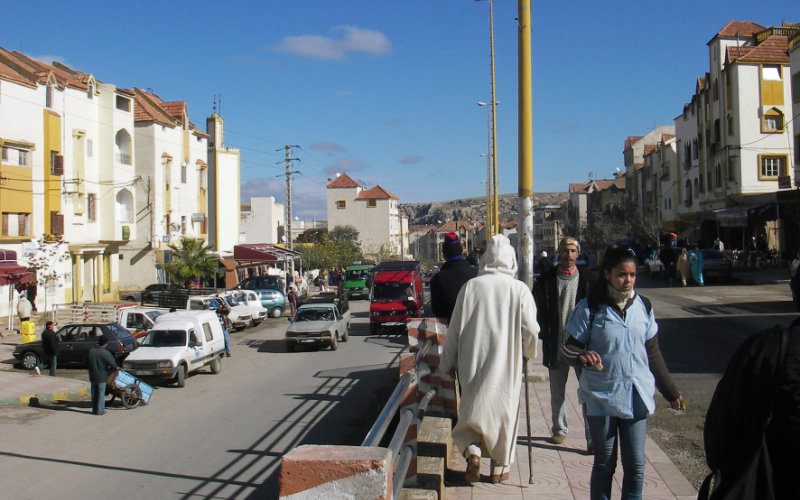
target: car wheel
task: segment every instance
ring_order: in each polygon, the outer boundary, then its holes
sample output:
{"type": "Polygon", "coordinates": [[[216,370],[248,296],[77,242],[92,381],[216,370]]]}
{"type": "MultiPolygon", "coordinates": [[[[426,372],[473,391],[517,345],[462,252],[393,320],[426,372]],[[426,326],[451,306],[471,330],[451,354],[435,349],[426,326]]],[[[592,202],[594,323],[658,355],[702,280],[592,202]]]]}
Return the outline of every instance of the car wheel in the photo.
{"type": "Polygon", "coordinates": [[[349,338],[349,324],[346,328],[346,329],[342,336],[341,341],[343,342],[347,342],[349,338]]]}
{"type": "Polygon", "coordinates": [[[176,383],[179,388],[181,388],[185,387],[186,368],[184,365],[180,365],[177,372],[176,377],[176,383]]]}
{"type": "Polygon", "coordinates": [[[122,389],[120,396],[122,402],[124,406],[128,409],[134,408],[140,404],[141,400],[142,393],[140,388],[132,384],[129,384],[122,389]]]}
{"type": "Polygon", "coordinates": [[[21,360],[21,363],[24,368],[28,370],[32,370],[40,364],[40,358],[35,352],[29,351],[24,353],[21,360]]]}
{"type": "Polygon", "coordinates": [[[337,350],[338,346],[338,333],[334,333],[334,334],[330,343],[330,349],[333,351],[337,350]]]}
{"type": "Polygon", "coordinates": [[[276,307],[271,311],[270,316],[274,318],[278,318],[282,316],[282,308],[278,307],[276,307]]]}
{"type": "Polygon", "coordinates": [[[210,365],[210,369],[212,374],[216,374],[220,373],[222,361],[221,360],[221,356],[215,356],[210,365]]]}
{"type": "Polygon", "coordinates": [[[290,342],[287,342],[286,344],[286,348],[287,352],[294,352],[295,350],[295,344],[290,342]]]}

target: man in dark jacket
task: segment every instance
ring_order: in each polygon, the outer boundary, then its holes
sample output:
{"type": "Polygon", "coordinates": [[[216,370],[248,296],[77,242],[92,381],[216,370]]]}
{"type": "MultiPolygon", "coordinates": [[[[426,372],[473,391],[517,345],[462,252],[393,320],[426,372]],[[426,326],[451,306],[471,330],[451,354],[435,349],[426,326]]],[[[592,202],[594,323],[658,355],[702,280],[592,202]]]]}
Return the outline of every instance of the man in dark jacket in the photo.
{"type": "MultiPolygon", "coordinates": [[[[58,348],[59,344],[59,336],[54,332],[55,323],[52,321],[47,321],[45,330],[43,331],[41,339],[43,351],[45,355],[49,368],[49,375],[54,377],[56,376],[58,348]]],[[[36,369],[37,373],[41,373],[41,368],[37,366],[36,369]]]]}
{"type": "MultiPolygon", "coordinates": [[[[569,374],[569,364],[559,355],[565,340],[564,328],[576,304],[586,296],[588,285],[587,273],[579,271],[576,264],[580,251],[580,244],[574,237],[564,237],[558,247],[559,265],[548,269],[535,283],[533,290],[537,311],[537,320],[541,329],[539,334],[543,347],[543,365],[549,368],[552,420],[552,443],[563,444],[568,431],[568,425],[566,412],[565,389],[569,374]]],[[[592,450],[590,435],[586,427],[587,449],[592,450]]],[[[575,368],[576,376],[580,377],[580,368],[575,368]]]]}
{"type": "Polygon", "coordinates": [[[106,348],[107,344],[107,340],[103,335],[98,339],[97,346],[90,349],[88,356],[88,363],[89,375],[91,386],[92,412],[96,415],[101,415],[105,414],[105,394],[106,384],[110,371],[119,369],[114,357],[106,348]]]}
{"type": "Polygon", "coordinates": [[[464,284],[477,275],[477,268],[470,265],[463,256],[463,249],[458,235],[452,232],[446,234],[442,246],[442,252],[446,260],[441,269],[431,280],[430,285],[431,303],[433,314],[441,320],[449,323],[459,291],[464,284]]]}

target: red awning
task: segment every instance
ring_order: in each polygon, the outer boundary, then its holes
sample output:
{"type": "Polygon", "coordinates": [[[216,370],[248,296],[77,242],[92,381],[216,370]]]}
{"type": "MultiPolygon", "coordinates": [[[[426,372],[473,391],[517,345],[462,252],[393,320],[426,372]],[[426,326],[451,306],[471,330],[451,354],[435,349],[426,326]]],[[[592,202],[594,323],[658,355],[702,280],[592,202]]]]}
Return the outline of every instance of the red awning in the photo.
{"type": "Polygon", "coordinates": [[[299,253],[294,251],[278,247],[272,244],[260,243],[255,244],[240,244],[234,246],[234,259],[238,261],[250,261],[273,262],[287,260],[294,260],[300,257],[299,253]]]}
{"type": "Polygon", "coordinates": [[[32,284],[36,282],[35,274],[22,266],[18,265],[16,252],[9,250],[0,249],[0,285],[23,285],[32,284]]]}

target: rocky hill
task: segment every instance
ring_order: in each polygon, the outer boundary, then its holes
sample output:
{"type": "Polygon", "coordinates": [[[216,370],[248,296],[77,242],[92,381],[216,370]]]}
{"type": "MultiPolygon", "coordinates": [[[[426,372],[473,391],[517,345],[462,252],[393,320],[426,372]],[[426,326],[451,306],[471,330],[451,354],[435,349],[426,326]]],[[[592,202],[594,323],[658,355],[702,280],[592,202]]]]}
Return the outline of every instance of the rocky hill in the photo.
{"type": "MultiPolygon", "coordinates": [[[[475,222],[483,222],[486,211],[485,196],[452,200],[423,203],[400,204],[399,208],[409,219],[409,225],[437,224],[449,220],[469,220],[475,222]]],[[[518,198],[516,193],[499,195],[499,217],[501,221],[516,220],[518,215],[518,198]]],[[[555,192],[553,193],[535,193],[534,198],[534,205],[558,205],[568,202],[569,194],[565,192],[555,192]]]]}

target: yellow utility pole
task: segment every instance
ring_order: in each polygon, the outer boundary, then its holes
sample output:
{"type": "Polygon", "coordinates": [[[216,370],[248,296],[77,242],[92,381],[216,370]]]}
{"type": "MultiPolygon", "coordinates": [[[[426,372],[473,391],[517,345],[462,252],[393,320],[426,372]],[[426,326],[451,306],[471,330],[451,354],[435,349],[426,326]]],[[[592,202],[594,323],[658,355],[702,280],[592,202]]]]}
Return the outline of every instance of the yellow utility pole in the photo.
{"type": "Polygon", "coordinates": [[[533,229],[533,148],[531,72],[531,0],[518,0],[518,97],[519,107],[518,114],[519,120],[518,127],[519,131],[518,142],[518,168],[519,248],[519,279],[525,282],[531,289],[533,285],[533,262],[534,252],[533,229]]]}
{"type": "Polygon", "coordinates": [[[494,42],[493,2],[493,0],[489,0],[490,28],[490,55],[491,77],[491,103],[492,125],[492,151],[493,173],[492,183],[493,191],[493,230],[495,234],[500,232],[498,200],[498,176],[497,153],[497,131],[496,108],[497,107],[495,77],[494,42]]]}

